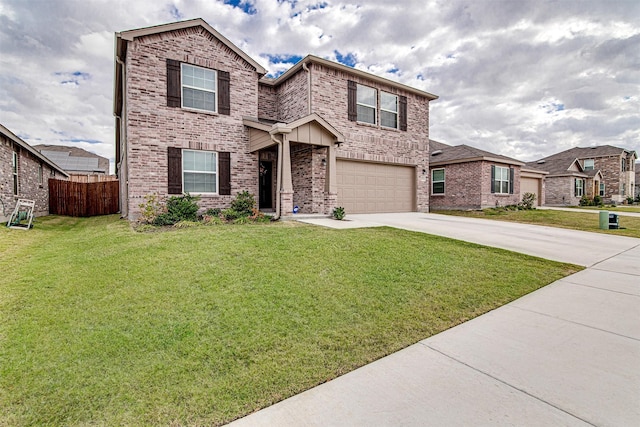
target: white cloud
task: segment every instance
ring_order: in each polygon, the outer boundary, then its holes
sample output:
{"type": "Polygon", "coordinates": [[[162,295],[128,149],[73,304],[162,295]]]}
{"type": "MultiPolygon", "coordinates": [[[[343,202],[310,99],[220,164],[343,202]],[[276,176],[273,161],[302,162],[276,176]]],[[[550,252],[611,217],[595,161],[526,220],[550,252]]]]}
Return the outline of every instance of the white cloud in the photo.
{"type": "Polygon", "coordinates": [[[463,143],[529,161],[575,145],[612,144],[640,151],[640,49],[640,2],[587,0],[579,2],[510,1],[506,0],[477,1],[369,0],[365,2],[299,0],[301,1],[253,0],[254,15],[219,1],[205,0],[126,1],[112,0],[76,1],[0,0],[0,112],[4,126],[39,143],[76,144],[110,158],[114,157],[113,83],[113,32],[170,22],[181,16],[185,19],[201,17],[272,72],[281,72],[289,65],[269,62],[266,58],[281,55],[303,56],[309,53],[335,59],[336,53],[356,60],[356,67],[408,84],[441,96],[431,107],[430,127],[432,138],[451,144],[463,143]]]}

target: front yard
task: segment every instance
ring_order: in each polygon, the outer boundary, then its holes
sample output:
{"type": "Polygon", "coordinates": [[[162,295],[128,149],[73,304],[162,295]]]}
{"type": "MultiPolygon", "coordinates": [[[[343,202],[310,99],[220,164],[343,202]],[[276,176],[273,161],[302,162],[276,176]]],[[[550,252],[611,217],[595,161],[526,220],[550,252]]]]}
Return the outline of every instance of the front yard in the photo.
{"type": "Polygon", "coordinates": [[[333,230],[295,223],[252,225],[218,225],[151,233],[137,233],[115,216],[84,219],[52,216],[38,219],[32,231],[0,229],[0,425],[220,425],[331,379],[506,303],[581,268],[444,238],[388,228],[333,230]]]}

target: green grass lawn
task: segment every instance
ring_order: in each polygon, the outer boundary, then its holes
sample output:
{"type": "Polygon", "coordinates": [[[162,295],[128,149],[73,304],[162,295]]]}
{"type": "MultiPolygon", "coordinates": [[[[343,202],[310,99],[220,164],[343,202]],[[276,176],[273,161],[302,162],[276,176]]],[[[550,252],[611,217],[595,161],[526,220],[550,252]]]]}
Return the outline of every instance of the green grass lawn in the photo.
{"type": "Polygon", "coordinates": [[[580,210],[605,210],[615,212],[627,212],[640,213],[640,206],[628,206],[622,205],[624,206],[614,206],[616,207],[608,206],[601,207],[593,206],[583,206],[571,207],[580,210]]]}
{"type": "Polygon", "coordinates": [[[581,268],[435,236],[388,228],[333,230],[295,223],[252,225],[223,225],[139,234],[115,216],[84,219],[53,216],[39,219],[31,231],[0,229],[0,425],[219,425],[329,380],[506,303],[581,268]]]}
{"type": "Polygon", "coordinates": [[[526,223],[594,232],[640,238],[640,217],[623,216],[619,215],[619,222],[621,229],[603,230],[599,229],[599,216],[597,213],[585,212],[575,212],[552,210],[526,210],[512,211],[504,210],[487,209],[480,211],[437,211],[433,213],[506,221],[526,223]]]}

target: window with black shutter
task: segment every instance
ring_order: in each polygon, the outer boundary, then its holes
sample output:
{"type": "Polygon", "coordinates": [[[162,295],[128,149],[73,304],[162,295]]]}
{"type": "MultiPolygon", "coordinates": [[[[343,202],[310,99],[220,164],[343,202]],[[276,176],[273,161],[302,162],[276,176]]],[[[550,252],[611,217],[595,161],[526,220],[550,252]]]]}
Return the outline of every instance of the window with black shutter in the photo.
{"type": "Polygon", "coordinates": [[[205,68],[180,62],[176,60],[167,59],[167,106],[179,108],[183,107],[192,109],[215,112],[225,115],[230,115],[230,72],[205,68]]]}
{"type": "Polygon", "coordinates": [[[168,147],[168,194],[182,194],[182,151],[180,148],[168,147]]]}

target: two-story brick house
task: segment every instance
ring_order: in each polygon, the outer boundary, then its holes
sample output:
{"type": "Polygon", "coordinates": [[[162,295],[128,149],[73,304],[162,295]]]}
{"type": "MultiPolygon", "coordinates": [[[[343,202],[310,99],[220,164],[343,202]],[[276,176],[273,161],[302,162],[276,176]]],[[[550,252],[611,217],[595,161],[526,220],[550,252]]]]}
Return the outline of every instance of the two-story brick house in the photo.
{"type": "Polygon", "coordinates": [[[49,212],[49,195],[48,178],[68,179],[68,174],[58,166],[24,141],[4,126],[0,124],[0,222],[6,222],[13,211],[18,199],[27,199],[35,201],[34,216],[47,215],[49,212]]]}
{"type": "Polygon", "coordinates": [[[273,211],[278,215],[291,215],[295,205],[300,213],[329,213],[337,205],[345,206],[347,213],[373,212],[428,211],[428,151],[429,101],[438,98],[429,93],[311,55],[306,57],[276,79],[265,77],[266,70],[201,19],[187,21],[116,33],[114,113],[116,117],[116,168],[121,184],[121,211],[123,216],[135,219],[144,196],[153,193],[163,196],[186,193],[200,194],[200,207],[226,207],[237,193],[246,190],[258,196],[260,208],[273,211]]]}
{"type": "Polygon", "coordinates": [[[608,145],[583,148],[575,147],[527,164],[550,173],[546,176],[546,203],[550,205],[578,205],[580,200],[583,195],[591,198],[597,195],[601,197],[603,201],[620,203],[633,196],[635,180],[634,164],[637,158],[637,152],[608,145]]]}

